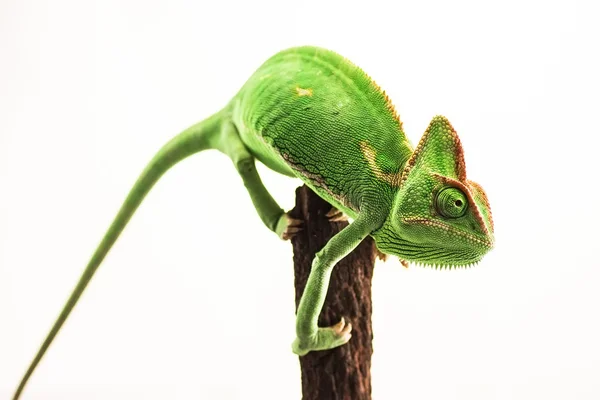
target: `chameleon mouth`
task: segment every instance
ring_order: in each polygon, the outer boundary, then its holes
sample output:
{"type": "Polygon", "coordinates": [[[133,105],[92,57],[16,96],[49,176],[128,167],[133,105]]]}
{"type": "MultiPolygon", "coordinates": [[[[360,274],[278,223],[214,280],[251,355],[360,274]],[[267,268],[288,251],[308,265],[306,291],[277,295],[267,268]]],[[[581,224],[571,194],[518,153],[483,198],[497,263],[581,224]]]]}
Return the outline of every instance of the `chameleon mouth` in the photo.
{"type": "Polygon", "coordinates": [[[407,261],[416,265],[426,267],[431,267],[437,269],[448,269],[470,267],[476,265],[481,260],[482,256],[476,253],[450,252],[437,248],[431,248],[429,249],[420,249],[414,258],[406,257],[407,261]]]}
{"type": "Polygon", "coordinates": [[[493,248],[494,244],[492,239],[488,237],[483,237],[457,229],[441,221],[420,217],[409,217],[403,218],[403,222],[409,224],[417,224],[419,225],[437,228],[445,232],[460,236],[461,238],[466,240],[471,245],[476,247],[483,248],[487,251],[493,248]]]}
{"type": "MultiPolygon", "coordinates": [[[[378,249],[384,253],[395,256],[412,264],[440,269],[444,269],[463,268],[472,266],[478,263],[489,250],[489,248],[480,244],[476,245],[446,246],[440,242],[434,242],[424,243],[420,241],[409,240],[408,238],[398,235],[396,231],[386,227],[374,235],[378,249]]],[[[414,224],[418,223],[419,218],[414,218],[414,224]]],[[[451,232],[455,232],[454,227],[451,232]]]]}

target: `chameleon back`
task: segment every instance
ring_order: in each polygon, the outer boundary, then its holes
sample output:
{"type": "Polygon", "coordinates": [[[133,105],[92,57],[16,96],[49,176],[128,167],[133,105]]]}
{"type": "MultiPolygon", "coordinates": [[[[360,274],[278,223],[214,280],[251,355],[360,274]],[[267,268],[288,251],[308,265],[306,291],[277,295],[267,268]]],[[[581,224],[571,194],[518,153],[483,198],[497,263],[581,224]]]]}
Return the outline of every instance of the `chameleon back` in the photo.
{"type": "MultiPolygon", "coordinates": [[[[412,148],[402,130],[402,125],[389,100],[377,85],[359,68],[335,52],[315,47],[299,47],[280,52],[265,62],[251,77],[232,101],[232,116],[243,142],[260,161],[275,171],[300,178],[325,198],[351,215],[359,208],[369,190],[378,186],[374,179],[390,186],[390,202],[394,186],[380,177],[398,174],[412,153],[412,148]],[[365,157],[373,159],[365,163],[365,157]]],[[[378,197],[383,192],[379,188],[378,197]]]]}

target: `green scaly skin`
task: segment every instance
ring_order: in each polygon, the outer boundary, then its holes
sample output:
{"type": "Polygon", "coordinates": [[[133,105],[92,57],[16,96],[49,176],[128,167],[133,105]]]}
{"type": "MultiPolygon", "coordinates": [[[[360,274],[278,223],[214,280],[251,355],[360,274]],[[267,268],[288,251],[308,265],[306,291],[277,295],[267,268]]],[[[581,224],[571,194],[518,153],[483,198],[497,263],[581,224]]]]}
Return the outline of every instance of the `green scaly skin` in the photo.
{"type": "Polygon", "coordinates": [[[331,272],[336,263],[350,252],[368,235],[373,237],[380,251],[407,261],[439,267],[465,266],[477,263],[493,246],[493,226],[489,204],[482,187],[466,178],[464,158],[459,138],[449,122],[441,115],[433,118],[417,147],[413,149],[403,131],[401,122],[388,97],[361,69],[334,52],[314,47],[300,47],[282,51],[265,62],[253,75],[225,108],[175,137],[160,150],[139,177],[91,259],[65,306],[23,378],[14,396],[17,400],[25,385],[102,261],[147,193],[168,169],[188,156],[207,149],[217,149],[231,158],[263,223],[281,237],[290,237],[298,228],[266,190],[255,168],[255,159],[281,174],[299,178],[333,206],[353,218],[354,222],[332,238],[314,258],[311,272],[297,312],[296,327],[297,336],[291,347],[296,354],[303,355],[311,351],[334,348],[347,342],[351,336],[351,325],[342,320],[332,327],[319,327],[317,323],[327,291],[331,272]]]}

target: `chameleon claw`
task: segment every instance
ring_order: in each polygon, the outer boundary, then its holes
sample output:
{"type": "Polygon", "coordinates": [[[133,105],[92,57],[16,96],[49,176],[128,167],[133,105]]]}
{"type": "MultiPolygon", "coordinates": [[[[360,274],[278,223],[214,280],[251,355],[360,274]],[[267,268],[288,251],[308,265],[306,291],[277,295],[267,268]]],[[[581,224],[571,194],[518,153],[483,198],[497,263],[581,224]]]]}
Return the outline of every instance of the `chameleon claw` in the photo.
{"type": "Polygon", "coordinates": [[[281,237],[284,240],[291,240],[296,234],[304,229],[297,227],[293,227],[289,226],[282,234],[281,237]]]}
{"type": "Polygon", "coordinates": [[[340,321],[338,323],[331,327],[338,336],[343,337],[349,336],[348,337],[348,341],[351,336],[350,333],[352,329],[352,327],[351,323],[346,323],[345,319],[343,316],[340,321]]]}
{"type": "Polygon", "coordinates": [[[303,221],[302,220],[293,218],[286,214],[288,218],[288,227],[298,227],[302,226],[303,221]]]}
{"type": "MultiPolygon", "coordinates": [[[[384,261],[386,261],[388,257],[388,255],[382,252],[378,249],[376,249],[376,257],[381,260],[384,261]]],[[[401,262],[402,264],[402,259],[401,262]]],[[[406,267],[408,266],[407,264],[406,267]]]]}
{"type": "Polygon", "coordinates": [[[334,207],[332,207],[325,215],[328,219],[331,222],[335,222],[346,221],[349,219],[348,218],[343,212],[338,209],[334,207]]]}
{"type": "Polygon", "coordinates": [[[303,221],[299,219],[292,218],[288,213],[283,213],[280,218],[277,225],[276,232],[282,240],[289,240],[293,238],[298,232],[302,231],[302,225],[303,221]]]}

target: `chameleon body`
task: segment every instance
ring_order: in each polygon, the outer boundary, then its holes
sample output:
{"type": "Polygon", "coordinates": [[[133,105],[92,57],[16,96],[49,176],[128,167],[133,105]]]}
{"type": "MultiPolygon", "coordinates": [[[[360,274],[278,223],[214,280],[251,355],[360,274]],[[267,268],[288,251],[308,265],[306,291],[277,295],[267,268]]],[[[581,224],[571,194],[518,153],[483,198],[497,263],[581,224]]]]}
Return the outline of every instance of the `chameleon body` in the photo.
{"type": "Polygon", "coordinates": [[[330,240],[314,258],[310,275],[297,312],[295,338],[291,348],[298,355],[343,345],[351,338],[351,326],[343,320],[331,327],[318,327],[317,322],[327,291],[331,272],[336,263],[357,246],[366,236],[371,235],[380,251],[410,262],[445,267],[470,265],[478,262],[493,246],[493,226],[490,207],[483,189],[477,183],[467,180],[463,152],[459,138],[446,118],[439,116],[433,118],[417,147],[413,149],[403,130],[401,122],[390,100],[375,82],[358,67],[335,52],[309,46],[289,49],[276,54],[262,65],[224,108],[212,116],[180,133],[159,150],[135,183],[21,382],[13,398],[18,399],[23,388],[103,259],[145,196],[160,177],[171,167],[188,156],[207,149],[217,149],[231,158],[261,219],[267,227],[283,238],[288,238],[299,229],[297,221],[290,218],[273,199],[262,183],[255,166],[255,159],[281,174],[299,178],[333,206],[353,218],[353,222],[330,240]]]}

